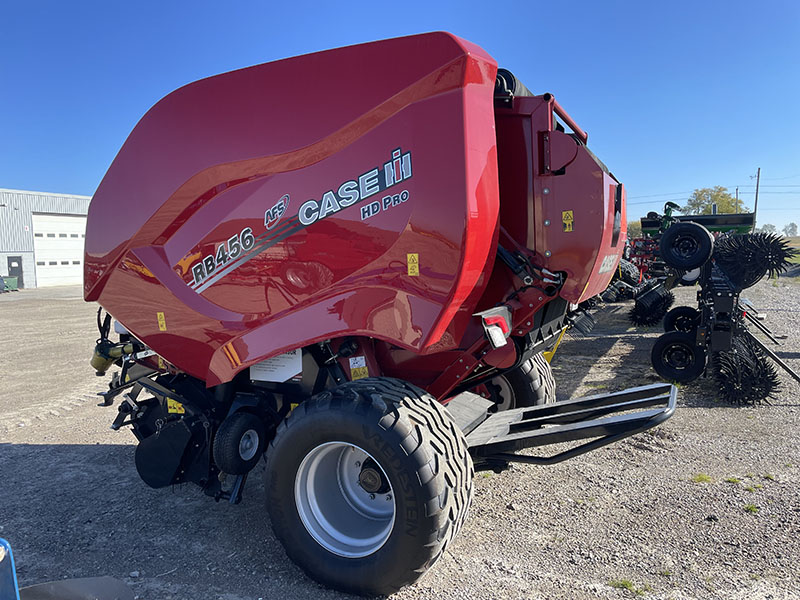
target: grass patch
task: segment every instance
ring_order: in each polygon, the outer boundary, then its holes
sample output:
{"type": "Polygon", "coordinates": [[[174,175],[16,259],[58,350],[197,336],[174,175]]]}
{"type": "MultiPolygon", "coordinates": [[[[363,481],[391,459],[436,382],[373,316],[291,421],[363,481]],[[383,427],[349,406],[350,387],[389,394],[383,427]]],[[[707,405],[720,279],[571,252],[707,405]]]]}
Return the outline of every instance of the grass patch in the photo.
{"type": "Polygon", "coordinates": [[[749,513],[753,514],[757,514],[758,513],[760,509],[756,505],[752,504],[748,504],[744,506],[744,510],[749,513]]]}
{"type": "Polygon", "coordinates": [[[704,473],[697,473],[691,477],[691,481],[695,483],[709,483],[713,481],[711,477],[704,473]]]}
{"type": "Polygon", "coordinates": [[[585,386],[592,389],[606,389],[609,387],[608,383],[604,382],[587,382],[589,383],[585,383],[585,386]]]}
{"type": "Polygon", "coordinates": [[[768,473],[763,475],[763,479],[771,481],[775,481],[775,477],[771,474],[768,473]]]}
{"type": "Polygon", "coordinates": [[[659,572],[658,574],[663,577],[671,577],[672,573],[670,570],[666,569],[664,570],[659,572]]]}
{"type": "Polygon", "coordinates": [[[618,589],[625,589],[633,592],[636,588],[632,581],[628,579],[620,579],[618,580],[613,580],[609,582],[609,586],[618,589]]]}
{"type": "Polygon", "coordinates": [[[737,484],[741,482],[741,480],[735,477],[729,477],[724,479],[725,482],[733,484],[737,484]]]}
{"type": "Polygon", "coordinates": [[[619,579],[610,581],[608,585],[614,588],[627,590],[638,596],[643,595],[651,590],[650,585],[644,585],[640,588],[635,585],[630,579],[619,579]]]}

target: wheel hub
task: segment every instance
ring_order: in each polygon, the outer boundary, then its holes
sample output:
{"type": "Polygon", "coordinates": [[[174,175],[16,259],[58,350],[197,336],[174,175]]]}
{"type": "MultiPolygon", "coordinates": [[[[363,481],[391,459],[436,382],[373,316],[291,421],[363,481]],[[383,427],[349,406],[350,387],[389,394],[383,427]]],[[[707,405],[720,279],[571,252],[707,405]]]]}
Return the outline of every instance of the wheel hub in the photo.
{"type": "Polygon", "coordinates": [[[390,487],[388,482],[383,475],[382,471],[375,461],[369,458],[363,463],[359,476],[358,483],[362,489],[371,494],[385,493],[389,491],[390,487]]]}
{"type": "Polygon", "coordinates": [[[680,237],[676,242],[674,246],[677,254],[683,258],[688,258],[694,255],[698,249],[698,245],[695,239],[690,237],[680,237]]]}
{"type": "Polygon", "coordinates": [[[383,469],[375,459],[360,447],[350,443],[336,441],[322,444],[311,450],[300,464],[295,479],[295,501],[299,516],[309,534],[319,544],[336,555],[351,558],[365,557],[379,550],[389,537],[393,529],[396,515],[396,505],[391,485],[383,469]]]}
{"type": "Polygon", "coordinates": [[[690,366],[692,362],[692,354],[688,349],[681,345],[673,345],[666,349],[663,359],[665,363],[676,369],[684,369],[690,366]]]}
{"type": "Polygon", "coordinates": [[[242,460],[247,461],[253,458],[258,450],[259,442],[259,438],[258,434],[255,430],[251,429],[242,434],[239,444],[239,454],[242,460]]]}

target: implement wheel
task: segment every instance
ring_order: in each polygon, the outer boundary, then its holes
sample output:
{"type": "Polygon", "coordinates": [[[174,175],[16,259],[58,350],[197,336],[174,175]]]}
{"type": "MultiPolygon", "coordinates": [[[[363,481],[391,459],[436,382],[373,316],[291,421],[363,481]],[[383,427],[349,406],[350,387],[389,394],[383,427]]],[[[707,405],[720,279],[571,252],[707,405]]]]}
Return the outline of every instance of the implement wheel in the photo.
{"type": "Polygon", "coordinates": [[[693,333],[697,331],[701,316],[698,310],[692,307],[686,306],[680,306],[670,310],[665,316],[663,324],[665,332],[678,331],[688,333],[693,333]]]}
{"type": "Polygon", "coordinates": [[[486,386],[489,392],[489,399],[495,402],[497,411],[509,410],[515,408],[534,406],[552,403],[556,401],[555,390],[555,382],[550,365],[540,352],[515,369],[493,378],[486,386]]]}
{"type": "Polygon", "coordinates": [[[662,335],[656,340],[651,353],[651,361],[654,369],[663,379],[680,383],[687,383],[696,379],[704,372],[706,363],[706,352],[704,348],[696,344],[695,335],[679,331],[672,331],[662,335]]]}
{"type": "Polygon", "coordinates": [[[357,594],[390,594],[418,579],[439,558],[465,521],[472,494],[473,466],[463,435],[451,420],[446,410],[424,391],[400,380],[385,378],[365,378],[315,396],[295,409],[279,427],[267,455],[267,506],[275,533],[292,559],[310,576],[326,586],[357,594]]]}
{"type": "Polygon", "coordinates": [[[662,258],[667,265],[674,268],[688,271],[700,267],[712,257],[714,243],[713,238],[709,231],[701,225],[691,222],[680,222],[672,225],[663,233],[659,241],[659,250],[662,258]]]}

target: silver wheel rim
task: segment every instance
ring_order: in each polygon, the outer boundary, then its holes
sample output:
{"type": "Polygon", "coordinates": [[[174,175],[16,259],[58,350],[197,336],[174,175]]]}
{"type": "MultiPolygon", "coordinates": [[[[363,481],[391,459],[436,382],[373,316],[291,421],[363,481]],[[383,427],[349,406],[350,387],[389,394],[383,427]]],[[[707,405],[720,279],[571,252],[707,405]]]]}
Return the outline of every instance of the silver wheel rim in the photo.
{"type": "Polygon", "coordinates": [[[358,558],[368,556],[381,548],[390,536],[395,522],[396,508],[393,490],[382,493],[369,493],[358,484],[362,466],[370,458],[380,470],[387,482],[386,472],[372,456],[356,445],[344,442],[327,442],[316,447],[307,454],[300,465],[295,480],[295,501],[299,516],[309,534],[322,546],[334,554],[349,558],[358,558]]]}
{"type": "Polygon", "coordinates": [[[497,397],[500,401],[496,402],[497,410],[498,412],[508,410],[516,407],[516,398],[512,386],[504,376],[498,376],[489,382],[497,387],[497,397]]]}
{"type": "Polygon", "coordinates": [[[259,437],[257,432],[253,429],[249,429],[241,436],[239,444],[239,455],[242,460],[247,461],[253,458],[257,452],[259,444],[259,437]]]}

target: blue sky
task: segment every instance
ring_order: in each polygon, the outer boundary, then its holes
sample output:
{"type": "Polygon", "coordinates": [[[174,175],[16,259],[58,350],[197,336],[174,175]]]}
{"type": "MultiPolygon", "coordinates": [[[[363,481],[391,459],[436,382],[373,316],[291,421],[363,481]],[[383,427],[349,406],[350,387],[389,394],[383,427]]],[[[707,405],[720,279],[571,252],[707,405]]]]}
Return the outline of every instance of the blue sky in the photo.
{"type": "Polygon", "coordinates": [[[740,196],[752,209],[756,168],[763,168],[758,220],[782,226],[790,221],[800,222],[800,1],[548,2],[303,2],[73,2],[3,0],[0,11],[0,187],[91,195],[132,127],[154,102],[183,84],[221,72],[304,53],[373,40],[435,30],[448,30],[481,46],[536,93],[551,92],[589,134],[589,146],[628,187],[630,219],[660,208],[666,200],[682,201],[695,187],[740,186],[740,196]]]}

